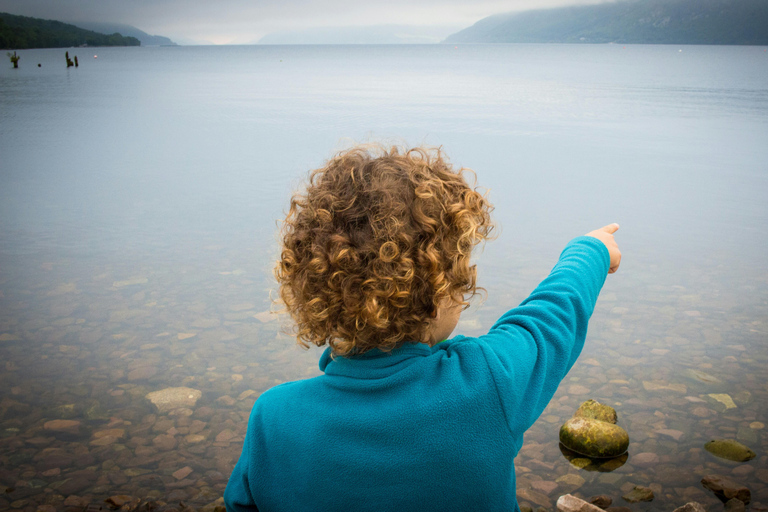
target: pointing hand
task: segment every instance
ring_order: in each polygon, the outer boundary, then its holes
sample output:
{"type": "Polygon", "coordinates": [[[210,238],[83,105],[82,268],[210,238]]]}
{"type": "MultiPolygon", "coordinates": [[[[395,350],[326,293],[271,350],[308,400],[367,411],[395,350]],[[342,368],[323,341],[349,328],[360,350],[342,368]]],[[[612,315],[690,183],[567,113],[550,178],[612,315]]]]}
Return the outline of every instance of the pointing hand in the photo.
{"type": "Polygon", "coordinates": [[[619,228],[619,224],[613,223],[606,226],[586,234],[586,236],[595,238],[603,242],[609,252],[610,258],[610,264],[609,273],[615,273],[619,267],[621,259],[621,253],[615,240],[613,235],[619,228]]]}

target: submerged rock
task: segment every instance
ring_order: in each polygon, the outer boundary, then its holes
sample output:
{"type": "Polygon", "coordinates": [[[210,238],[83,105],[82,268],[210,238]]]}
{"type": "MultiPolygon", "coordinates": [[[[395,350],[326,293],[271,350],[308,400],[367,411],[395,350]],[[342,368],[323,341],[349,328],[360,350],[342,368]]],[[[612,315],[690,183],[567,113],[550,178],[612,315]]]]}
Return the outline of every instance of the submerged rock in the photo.
{"type": "Polygon", "coordinates": [[[684,434],[682,431],[673,429],[660,429],[655,431],[656,434],[667,436],[675,440],[675,441],[679,441],[684,434]]]}
{"type": "Polygon", "coordinates": [[[226,512],[225,506],[223,501],[223,497],[221,497],[216,500],[204,506],[200,510],[200,512],[226,512]]]}
{"type": "Polygon", "coordinates": [[[711,475],[703,478],[701,481],[702,486],[711,491],[720,499],[724,502],[733,499],[737,499],[745,504],[749,504],[751,500],[751,493],[748,488],[731,480],[720,476],[711,475]]]}
{"type": "Polygon", "coordinates": [[[77,434],[80,429],[81,422],[76,420],[58,419],[60,420],[55,420],[47,421],[44,425],[44,429],[49,430],[56,432],[61,432],[77,434]]]}
{"type": "Polygon", "coordinates": [[[729,460],[740,462],[745,462],[752,459],[757,455],[752,450],[738,441],[732,440],[717,439],[707,442],[704,446],[706,450],[716,456],[729,460]]]}
{"type": "Polygon", "coordinates": [[[642,467],[652,467],[658,464],[660,459],[658,455],[654,453],[650,452],[644,452],[633,455],[633,464],[642,467]]]}
{"type": "Polygon", "coordinates": [[[746,390],[742,390],[733,395],[732,399],[737,405],[744,406],[748,405],[753,401],[751,392],[746,390]]]}
{"type": "Polygon", "coordinates": [[[712,394],[706,395],[710,398],[715,402],[720,404],[724,406],[725,410],[737,408],[737,406],[730,395],[723,393],[719,394],[712,394]]]}
{"type": "Polygon", "coordinates": [[[643,501],[651,501],[654,499],[654,495],[653,491],[649,488],[641,486],[635,486],[633,490],[626,494],[621,497],[625,500],[630,503],[635,503],[643,501]]]}
{"type": "Polygon", "coordinates": [[[93,400],[88,406],[83,413],[86,419],[91,420],[105,420],[110,418],[110,413],[100,405],[99,401],[93,400]]]}
{"type": "Polygon", "coordinates": [[[602,509],[606,509],[611,506],[612,502],[612,497],[605,495],[597,495],[591,497],[588,499],[589,503],[602,509]]]}
{"type": "Polygon", "coordinates": [[[57,407],[53,410],[56,415],[63,419],[70,419],[78,416],[79,412],[76,407],[76,404],[66,404],[57,407]]]}
{"type": "Polygon", "coordinates": [[[177,387],[173,388],[169,388],[149,393],[145,396],[149,401],[155,405],[160,413],[167,412],[178,408],[189,407],[193,407],[202,395],[202,391],[186,387],[177,387]]]}
{"type": "Polygon", "coordinates": [[[546,480],[541,480],[539,481],[534,481],[530,483],[531,488],[537,491],[543,492],[544,494],[549,495],[556,489],[560,486],[557,482],[546,480]]]}
{"type": "Polygon", "coordinates": [[[556,479],[556,482],[562,485],[569,486],[575,489],[580,487],[586,483],[585,479],[577,474],[572,473],[568,473],[561,476],[556,479]]]}
{"type": "Polygon", "coordinates": [[[192,468],[188,466],[185,467],[180,469],[173,473],[172,474],[173,477],[178,480],[181,480],[185,478],[194,471],[193,470],[192,468]]]}
{"type": "Polygon", "coordinates": [[[694,369],[688,369],[682,374],[686,377],[706,383],[711,384],[720,384],[723,382],[716,377],[700,370],[694,369]]]}
{"type": "Polygon", "coordinates": [[[114,509],[118,509],[137,500],[134,497],[129,495],[114,495],[104,500],[110,507],[114,509]]]}
{"type": "Polygon", "coordinates": [[[154,366],[148,365],[144,365],[146,366],[141,366],[132,370],[128,373],[127,378],[130,381],[136,381],[149,379],[158,373],[158,368],[154,366]]]}
{"type": "Polygon", "coordinates": [[[584,417],[575,417],[570,419],[561,427],[559,437],[562,444],[571,450],[591,458],[607,458],[618,457],[626,452],[629,444],[629,438],[627,432],[622,428],[612,423],[584,417]]]}
{"type": "Polygon", "coordinates": [[[532,489],[517,489],[516,493],[518,500],[531,502],[532,503],[546,508],[550,508],[552,504],[550,500],[547,495],[539,491],[532,489]]]}
{"type": "Polygon", "coordinates": [[[697,502],[689,502],[682,506],[675,509],[673,512],[706,512],[705,508],[701,504],[697,502]]]}
{"type": "Polygon", "coordinates": [[[161,451],[168,451],[174,449],[177,445],[177,441],[174,436],[166,434],[161,434],[152,439],[153,446],[161,451]]]}

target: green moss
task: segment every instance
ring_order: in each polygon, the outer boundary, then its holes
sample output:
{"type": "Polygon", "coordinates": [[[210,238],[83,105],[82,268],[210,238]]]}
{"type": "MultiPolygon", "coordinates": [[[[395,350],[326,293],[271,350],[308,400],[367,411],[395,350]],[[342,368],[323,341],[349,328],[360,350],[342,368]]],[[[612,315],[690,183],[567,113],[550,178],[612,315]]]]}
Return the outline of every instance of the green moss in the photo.
{"type": "Polygon", "coordinates": [[[733,461],[744,462],[751,460],[756,456],[755,452],[746,446],[739,442],[734,440],[728,440],[720,439],[718,440],[712,440],[705,444],[705,449],[709,452],[718,457],[733,461]]]}
{"type": "Polygon", "coordinates": [[[613,424],[617,424],[617,413],[612,407],[602,404],[592,399],[590,399],[582,403],[572,417],[582,417],[599,420],[613,424]]]}
{"type": "Polygon", "coordinates": [[[627,432],[622,428],[612,423],[584,417],[575,417],[568,420],[560,429],[560,442],[571,450],[591,458],[607,458],[616,457],[625,453],[629,444],[629,438],[627,432]]]}

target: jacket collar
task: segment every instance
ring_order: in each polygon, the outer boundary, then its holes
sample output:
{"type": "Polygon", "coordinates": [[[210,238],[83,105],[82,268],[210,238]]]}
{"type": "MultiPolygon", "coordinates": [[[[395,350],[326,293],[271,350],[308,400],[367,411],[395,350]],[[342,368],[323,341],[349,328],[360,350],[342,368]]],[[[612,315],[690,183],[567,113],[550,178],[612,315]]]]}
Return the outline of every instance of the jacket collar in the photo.
{"type": "Polygon", "coordinates": [[[406,343],[390,352],[384,352],[378,349],[373,349],[362,354],[349,357],[336,356],[332,359],[330,347],[325,350],[319,361],[319,368],[327,375],[336,375],[368,379],[385,377],[393,374],[409,366],[423,357],[431,355],[433,350],[430,346],[422,343],[406,343]]]}

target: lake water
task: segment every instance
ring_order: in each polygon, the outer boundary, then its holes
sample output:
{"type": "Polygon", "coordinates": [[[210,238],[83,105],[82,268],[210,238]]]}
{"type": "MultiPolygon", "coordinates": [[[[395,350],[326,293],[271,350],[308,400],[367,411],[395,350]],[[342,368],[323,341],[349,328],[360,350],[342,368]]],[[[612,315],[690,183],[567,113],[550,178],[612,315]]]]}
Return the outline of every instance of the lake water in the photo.
{"type": "Polygon", "coordinates": [[[583,354],[538,422],[533,426],[516,461],[519,502],[551,510],[559,494],[610,495],[616,505],[629,505],[620,497],[636,485],[652,487],[655,501],[630,505],[633,510],[671,510],[693,499],[719,511],[723,505],[699,483],[702,476],[721,473],[751,488],[753,502],[768,506],[768,59],[766,47],[570,45],[435,45],[431,46],[299,46],[99,48],[69,49],[81,65],[66,70],[63,49],[20,51],[20,69],[0,65],[0,492],[0,508],[36,511],[39,504],[82,506],[122,494],[177,507],[180,501],[196,509],[217,502],[239,454],[250,408],[259,393],[278,383],[317,375],[320,350],[301,351],[270,314],[271,270],[277,254],[276,224],[302,177],[339,149],[364,141],[442,145],[455,164],[472,168],[494,204],[501,235],[478,253],[479,280],[489,297],[464,313],[456,333],[479,335],[505,310],[518,304],[548,272],[567,240],[613,221],[622,224],[617,236],[624,258],[620,271],[608,279],[597,306],[583,354]],[[558,446],[558,427],[589,397],[614,406],[631,439],[628,461],[620,467],[578,468],[563,457],[558,446]],[[150,392],[183,385],[203,392],[194,407],[159,413],[144,397],[150,392]],[[710,455],[702,446],[712,438],[738,439],[758,454],[748,463],[734,463],[710,455]]]}

